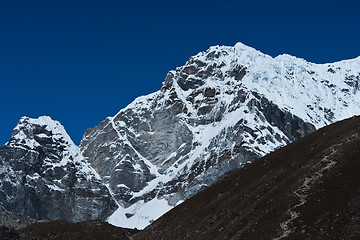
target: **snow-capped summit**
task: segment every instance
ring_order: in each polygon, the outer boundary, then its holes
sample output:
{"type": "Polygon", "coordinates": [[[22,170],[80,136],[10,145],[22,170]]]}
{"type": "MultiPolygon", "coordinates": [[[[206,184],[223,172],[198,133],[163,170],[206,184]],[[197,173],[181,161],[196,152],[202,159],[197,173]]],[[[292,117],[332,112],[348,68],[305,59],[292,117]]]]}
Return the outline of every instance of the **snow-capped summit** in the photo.
{"type": "Polygon", "coordinates": [[[245,165],[323,126],[360,113],[360,58],[325,64],[316,64],[285,54],[273,58],[241,43],[232,46],[214,46],[190,58],[184,65],[169,72],[159,91],[136,99],[113,117],[109,117],[95,127],[86,131],[79,148],[72,141],[61,124],[45,116],[34,119],[23,116],[14,130],[10,141],[0,148],[0,208],[16,212],[36,218],[63,219],[74,221],[107,218],[110,223],[124,227],[143,228],[170,209],[215,182],[219,177],[245,165]]]}
{"type": "Polygon", "coordinates": [[[273,58],[241,43],[237,43],[234,47],[224,46],[214,46],[192,57],[182,66],[168,73],[160,91],[146,96],[140,97],[113,117],[108,118],[95,127],[86,132],[80,146],[83,155],[88,159],[104,181],[112,190],[121,207],[108,220],[118,226],[143,228],[159,216],[159,211],[165,211],[213,183],[220,176],[260,157],[325,125],[360,113],[360,58],[328,64],[315,64],[286,54],[273,58]],[[156,205],[160,210],[154,211],[156,205]]]}
{"type": "Polygon", "coordinates": [[[45,160],[51,161],[47,164],[53,168],[64,166],[69,163],[77,165],[77,169],[87,177],[93,177],[99,180],[101,180],[97,173],[82,156],[78,147],[73,142],[60,122],[53,120],[48,116],[41,116],[36,119],[26,117],[22,117],[13,131],[10,141],[5,144],[5,146],[10,147],[22,148],[34,151],[40,151],[45,154],[50,153],[45,160]],[[54,152],[55,150],[61,155],[53,162],[54,152]]]}
{"type": "Polygon", "coordinates": [[[19,121],[17,125],[14,129],[11,139],[6,145],[11,146],[22,146],[29,149],[34,149],[38,147],[42,145],[38,141],[42,142],[41,139],[45,139],[51,137],[55,139],[63,139],[64,143],[70,147],[75,146],[71,139],[66,132],[63,126],[57,121],[52,120],[49,116],[41,116],[36,119],[31,118],[27,117],[22,117],[19,121]],[[37,126],[41,128],[35,128],[34,126],[37,126]]]}
{"type": "Polygon", "coordinates": [[[112,212],[116,206],[116,202],[107,188],[102,182],[96,171],[90,166],[66,132],[64,128],[58,121],[54,121],[49,117],[43,116],[36,119],[22,117],[13,132],[10,141],[0,148],[0,209],[15,212],[37,219],[47,219],[51,220],[62,219],[70,221],[78,221],[96,219],[106,219],[112,212]]]}

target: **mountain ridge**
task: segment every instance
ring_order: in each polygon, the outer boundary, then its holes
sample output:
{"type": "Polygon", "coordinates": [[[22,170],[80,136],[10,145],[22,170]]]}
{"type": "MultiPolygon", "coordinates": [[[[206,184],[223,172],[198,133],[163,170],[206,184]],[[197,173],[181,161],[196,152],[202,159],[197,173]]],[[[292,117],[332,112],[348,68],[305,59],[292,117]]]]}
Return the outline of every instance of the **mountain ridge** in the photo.
{"type": "Polygon", "coordinates": [[[150,212],[144,217],[147,207],[141,206],[159,204],[161,209],[169,209],[162,201],[167,201],[170,208],[210,185],[221,175],[238,168],[325,125],[360,112],[359,102],[360,58],[327,64],[314,64],[285,54],[274,58],[238,42],[234,47],[215,46],[190,58],[185,65],[168,73],[160,91],[136,99],[113,117],[108,118],[85,133],[80,145],[81,153],[88,158],[94,168],[104,173],[102,177],[109,185],[121,206],[118,212],[109,219],[111,223],[124,227],[144,227],[157,217],[150,212]]]}
{"type": "MultiPolygon", "coordinates": [[[[214,183],[220,177],[241,167],[326,125],[360,113],[360,57],[327,64],[316,64],[285,54],[273,58],[241,43],[234,46],[214,46],[190,58],[184,65],[168,73],[159,91],[137,98],[114,116],[107,118],[96,126],[86,131],[79,146],[75,145],[60,123],[52,121],[49,117],[41,117],[37,119],[21,118],[10,139],[0,150],[0,163],[10,172],[16,166],[40,170],[31,178],[51,183],[45,184],[49,191],[61,191],[70,184],[95,184],[101,191],[87,191],[81,188],[73,196],[83,198],[83,213],[88,210],[87,196],[100,197],[102,201],[95,203],[94,216],[84,217],[105,219],[117,226],[132,228],[144,228],[170,209],[214,183]],[[78,176],[63,185],[54,172],[56,165],[78,176]],[[30,156],[25,164],[18,160],[24,156],[30,156]],[[47,174],[40,173],[45,169],[53,179],[47,181],[47,174]],[[100,206],[106,206],[103,213],[100,206]]],[[[20,180],[11,180],[5,170],[0,175],[4,179],[9,179],[7,193],[3,192],[1,204],[7,203],[6,196],[11,196],[13,187],[25,183],[20,180]]],[[[69,211],[63,219],[77,221],[69,211]]],[[[36,211],[28,214],[19,208],[20,213],[37,218],[36,211]]],[[[23,174],[18,172],[18,179],[23,174]]]]}

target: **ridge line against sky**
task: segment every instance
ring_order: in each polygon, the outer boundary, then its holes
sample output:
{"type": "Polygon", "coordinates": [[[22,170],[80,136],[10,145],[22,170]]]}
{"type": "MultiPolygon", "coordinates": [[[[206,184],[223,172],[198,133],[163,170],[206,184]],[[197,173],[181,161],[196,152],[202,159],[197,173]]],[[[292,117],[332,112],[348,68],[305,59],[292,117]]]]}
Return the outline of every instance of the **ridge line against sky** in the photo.
{"type": "Polygon", "coordinates": [[[232,46],[237,42],[243,43],[273,57],[285,53],[316,63],[325,63],[354,58],[360,56],[358,11],[360,3],[356,1],[256,1],[221,1],[183,1],[179,2],[159,1],[137,1],[133,3],[124,3],[120,1],[24,1],[14,1],[0,2],[0,77],[1,81],[0,100],[2,104],[2,112],[0,120],[0,146],[8,141],[12,131],[21,116],[37,117],[43,115],[48,115],[61,122],[75,143],[78,145],[85,130],[96,125],[108,116],[112,116],[139,96],[148,94],[159,90],[167,72],[185,63],[188,58],[215,45],[225,45],[232,46]]]}

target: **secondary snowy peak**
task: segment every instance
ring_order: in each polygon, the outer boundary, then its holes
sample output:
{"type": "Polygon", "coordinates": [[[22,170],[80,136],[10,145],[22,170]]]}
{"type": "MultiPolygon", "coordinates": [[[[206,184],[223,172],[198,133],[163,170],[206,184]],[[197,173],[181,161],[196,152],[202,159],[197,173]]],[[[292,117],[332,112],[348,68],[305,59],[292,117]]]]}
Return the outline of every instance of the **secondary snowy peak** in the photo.
{"type": "Polygon", "coordinates": [[[137,99],[113,117],[108,118],[85,133],[80,145],[81,151],[113,192],[121,207],[109,220],[114,224],[125,227],[144,227],[159,216],[148,208],[157,204],[165,213],[169,208],[163,204],[165,199],[171,207],[177,204],[213,183],[220,176],[236,169],[329,123],[360,113],[360,58],[329,64],[315,64],[287,55],[282,55],[274,58],[238,42],[234,47],[222,46],[215,46],[190,58],[184,65],[168,73],[160,91],[137,99]]]}
{"type": "Polygon", "coordinates": [[[41,116],[37,119],[26,117],[22,117],[13,131],[10,141],[4,145],[8,147],[13,147],[22,148],[35,151],[39,150],[45,154],[48,154],[46,159],[50,161],[48,166],[57,167],[64,166],[69,163],[76,163],[78,170],[89,176],[92,176],[100,180],[100,179],[97,173],[87,162],[81,154],[79,149],[73,142],[60,122],[53,120],[48,116],[41,116]],[[54,151],[58,152],[60,156],[54,156],[54,151]],[[54,157],[57,161],[52,161],[54,157]]]}
{"type": "Polygon", "coordinates": [[[10,141],[0,148],[0,177],[1,181],[0,200],[0,209],[17,212],[38,219],[64,219],[70,221],[79,221],[93,219],[106,219],[116,206],[116,203],[108,189],[101,181],[100,177],[81,154],[78,148],[69,137],[64,128],[58,121],[54,121],[49,117],[43,116],[36,119],[25,117],[21,118],[14,130],[10,141]]]}
{"type": "Polygon", "coordinates": [[[63,126],[57,121],[52,120],[49,116],[41,116],[37,119],[26,117],[22,117],[15,128],[12,134],[12,139],[5,145],[12,146],[22,146],[29,149],[35,149],[40,146],[43,141],[41,140],[48,138],[59,139],[63,142],[70,147],[76,146],[66,132],[63,126]]]}

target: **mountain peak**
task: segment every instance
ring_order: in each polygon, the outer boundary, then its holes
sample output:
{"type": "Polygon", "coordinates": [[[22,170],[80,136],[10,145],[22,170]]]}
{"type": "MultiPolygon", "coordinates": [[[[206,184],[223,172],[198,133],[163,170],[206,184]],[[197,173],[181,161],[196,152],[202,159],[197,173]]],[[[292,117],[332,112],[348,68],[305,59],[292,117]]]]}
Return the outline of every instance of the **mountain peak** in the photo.
{"type": "Polygon", "coordinates": [[[6,147],[11,147],[40,152],[51,159],[54,157],[54,152],[57,152],[58,157],[56,162],[51,163],[59,166],[63,166],[69,163],[76,163],[78,166],[80,171],[86,174],[93,175],[95,178],[100,179],[99,175],[87,164],[79,149],[70,138],[62,124],[48,116],[41,116],[37,118],[31,118],[24,116],[19,121],[16,127],[14,129],[10,141],[5,144],[6,147]]]}
{"type": "Polygon", "coordinates": [[[83,157],[78,148],[70,138],[61,124],[47,116],[42,116],[36,119],[22,116],[14,130],[10,141],[0,148],[0,173],[3,177],[0,184],[0,208],[26,215],[36,219],[64,219],[70,221],[79,221],[93,219],[106,219],[116,206],[116,202],[107,188],[102,182],[98,174],[83,157]]]}
{"type": "Polygon", "coordinates": [[[62,138],[65,143],[71,145],[71,146],[75,145],[69,136],[66,132],[63,126],[59,122],[52,119],[48,116],[41,116],[36,119],[23,116],[19,121],[17,125],[14,129],[11,138],[9,142],[4,145],[9,146],[13,146],[24,147],[28,149],[34,149],[39,146],[47,139],[51,137],[58,139],[62,138]]]}
{"type": "MultiPolygon", "coordinates": [[[[95,127],[86,131],[79,147],[74,144],[61,124],[44,115],[36,119],[22,117],[13,132],[11,140],[4,146],[4,157],[9,151],[36,156],[27,159],[32,167],[34,159],[42,159],[34,165],[40,170],[33,175],[36,179],[45,172],[68,168],[68,172],[76,173],[80,179],[76,184],[84,179],[101,181],[118,204],[119,208],[108,220],[118,226],[143,228],[171,208],[215,182],[221,176],[243,166],[323,126],[353,115],[360,113],[360,63],[356,61],[346,61],[330,64],[314,64],[286,54],[274,58],[242,43],[238,43],[233,46],[214,46],[190,58],[185,64],[168,73],[160,91],[140,97],[119,112],[113,117],[109,117],[95,127]]],[[[53,189],[60,190],[67,188],[68,184],[57,184],[57,177],[53,189]]]]}
{"type": "Polygon", "coordinates": [[[244,44],[240,42],[239,42],[234,45],[234,48],[237,54],[244,52],[252,53],[258,55],[265,55],[265,54],[254,48],[244,44]]]}
{"type": "Polygon", "coordinates": [[[353,61],[330,64],[314,64],[286,54],[274,58],[242,43],[238,43],[233,46],[214,46],[190,58],[185,64],[168,73],[160,91],[138,98],[112,118],[107,119],[94,128],[87,131],[80,145],[81,152],[98,172],[105,183],[109,185],[121,207],[108,220],[113,224],[124,227],[144,227],[159,216],[152,211],[156,204],[159,211],[165,211],[213,183],[219,176],[238,168],[325,125],[359,113],[360,79],[359,63],[353,61]]]}

